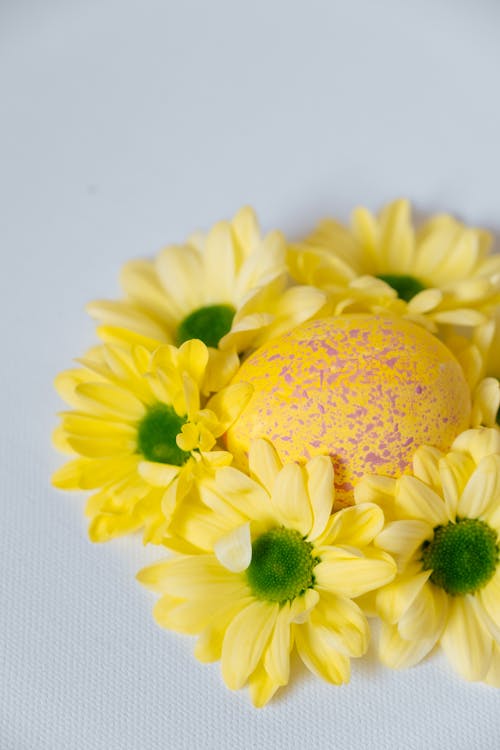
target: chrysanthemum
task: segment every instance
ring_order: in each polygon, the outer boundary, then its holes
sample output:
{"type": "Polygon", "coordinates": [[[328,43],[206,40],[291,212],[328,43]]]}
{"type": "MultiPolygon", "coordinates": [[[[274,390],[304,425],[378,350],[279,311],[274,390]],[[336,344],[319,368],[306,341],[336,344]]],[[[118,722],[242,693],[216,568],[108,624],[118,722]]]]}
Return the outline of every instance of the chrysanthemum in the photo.
{"type": "Polygon", "coordinates": [[[208,349],[200,340],[191,340],[180,347],[162,346],[152,354],[142,347],[106,346],[97,347],[82,361],[83,367],[61,373],[56,379],[56,387],[62,397],[74,410],[63,413],[61,423],[54,433],[54,442],[59,449],[74,457],[53,475],[53,485],[63,489],[98,490],[87,503],[87,512],[91,519],[89,532],[92,541],[102,541],[144,527],[144,541],[161,541],[176,506],[199,480],[219,466],[231,463],[231,454],[217,449],[216,439],[224,433],[246,404],[251,392],[251,386],[227,386],[209,399],[206,394],[207,384],[219,388],[221,384],[212,370],[208,349]]]}
{"type": "Polygon", "coordinates": [[[383,662],[393,668],[408,667],[420,661],[439,643],[456,671],[469,681],[485,681],[500,687],[500,436],[498,430],[483,428],[462,433],[455,441],[450,452],[445,455],[432,448],[422,447],[415,453],[413,475],[394,480],[383,477],[367,477],[357,486],[357,501],[364,502],[368,499],[382,506],[388,523],[375,539],[376,546],[392,554],[398,563],[398,574],[394,581],[374,594],[375,607],[382,620],[380,655],[383,662]]]}
{"type": "Polygon", "coordinates": [[[194,652],[200,661],[221,660],[222,675],[229,689],[239,689],[248,682],[254,704],[262,707],[289,678],[291,649],[295,646],[302,660],[312,672],[337,685],[349,679],[350,657],[361,656],[367,648],[368,630],[364,615],[352,599],[391,580],[396,572],[393,558],[369,544],[383,526],[383,513],[374,505],[355,506],[330,516],[333,502],[333,469],[329,457],[315,457],[302,467],[293,463],[283,466],[269,442],[259,440],[252,443],[249,458],[251,478],[230,466],[219,470],[214,481],[202,485],[201,494],[208,508],[185,514],[178,524],[190,552],[141,570],[138,580],[162,595],[153,614],[160,625],[180,632],[200,635],[194,652]]]}
{"type": "Polygon", "coordinates": [[[122,270],[121,282],[126,298],[120,301],[95,301],[86,308],[102,324],[99,333],[105,341],[127,340],[154,346],[159,342],[179,345],[192,338],[198,338],[208,346],[241,352],[260,345],[263,341],[280,334],[315,315],[325,304],[325,293],[308,286],[290,286],[285,261],[285,242],[277,230],[262,238],[254,212],[249,208],[242,208],[232,220],[218,223],[206,234],[199,233],[190,237],[185,245],[165,247],[153,261],[138,260],[127,263],[122,270]]]}
{"type": "Polygon", "coordinates": [[[324,220],[302,244],[290,248],[289,260],[292,276],[301,283],[309,283],[328,291],[336,312],[360,310],[378,312],[383,309],[409,317],[435,331],[437,324],[455,324],[463,326],[474,326],[484,323],[500,300],[500,255],[488,255],[492,237],[485,231],[468,227],[447,215],[435,216],[416,231],[412,222],[408,200],[398,200],[386,206],[377,217],[364,208],[355,209],[351,227],[347,228],[332,220],[324,220]]]}

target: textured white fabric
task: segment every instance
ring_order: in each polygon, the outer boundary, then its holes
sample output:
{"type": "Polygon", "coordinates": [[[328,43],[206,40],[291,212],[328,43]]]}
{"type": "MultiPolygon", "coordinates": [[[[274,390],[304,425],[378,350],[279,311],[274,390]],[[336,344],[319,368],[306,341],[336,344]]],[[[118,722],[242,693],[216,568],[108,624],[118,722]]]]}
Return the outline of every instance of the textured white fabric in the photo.
{"type": "Polygon", "coordinates": [[[374,208],[390,198],[407,194],[422,212],[448,210],[473,223],[499,228],[500,104],[498,93],[500,7],[496,1],[425,0],[411,4],[395,0],[338,2],[118,0],[4,0],[0,5],[0,271],[1,337],[0,396],[3,420],[0,435],[0,750],[165,750],[273,748],[410,749],[468,750],[498,747],[500,694],[492,689],[459,681],[440,655],[407,673],[393,673],[378,665],[373,656],[353,664],[352,683],[339,689],[321,683],[297,665],[292,685],[262,712],[254,711],[245,692],[233,694],[224,689],[217,665],[201,666],[192,658],[192,640],[160,630],[150,617],[154,598],[134,581],[135,571],[159,555],[133,538],[98,547],[87,542],[82,498],[50,489],[49,475],[60,463],[48,440],[61,405],[51,387],[52,377],[94,341],[93,326],[82,310],[86,300],[117,295],[118,267],[130,257],[154,254],[162,245],[230,215],[246,201],[255,205],[266,229],[278,226],[292,235],[309,229],[318,218],[329,212],[346,218],[349,209],[360,202],[374,208]]]}

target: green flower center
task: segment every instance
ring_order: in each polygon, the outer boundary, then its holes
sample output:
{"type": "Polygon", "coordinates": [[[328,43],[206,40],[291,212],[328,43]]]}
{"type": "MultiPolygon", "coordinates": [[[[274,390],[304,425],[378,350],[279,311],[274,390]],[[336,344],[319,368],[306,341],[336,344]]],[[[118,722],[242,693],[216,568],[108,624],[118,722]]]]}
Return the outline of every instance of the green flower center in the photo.
{"type": "Polygon", "coordinates": [[[432,541],[424,543],[422,558],[423,570],[433,570],[429,580],[452,596],[473,593],[482,588],[492,577],[498,564],[499,550],[496,533],[488,524],[480,520],[467,518],[435,528],[432,541]]]}
{"type": "Polygon", "coordinates": [[[146,414],[139,423],[137,440],[138,444],[138,451],[149,461],[181,466],[187,461],[191,454],[180,449],[176,442],[176,437],[181,431],[182,427],[188,420],[184,417],[178,416],[172,406],[160,402],[149,408],[146,414]]]}
{"type": "Polygon", "coordinates": [[[425,285],[418,279],[411,275],[399,274],[380,274],[376,277],[383,281],[393,288],[397,292],[398,297],[408,302],[420,292],[426,289],[425,285]]]}
{"type": "Polygon", "coordinates": [[[231,305],[225,304],[202,306],[192,312],[182,320],[177,330],[176,341],[177,347],[186,341],[192,339],[199,339],[204,342],[206,346],[217,347],[220,339],[230,331],[234,316],[236,311],[231,305]]]}
{"type": "Polygon", "coordinates": [[[320,561],[312,555],[313,545],[305,541],[298,531],[281,527],[272,529],[256,539],[252,546],[252,560],[246,571],[247,579],[251,589],[256,598],[263,600],[282,603],[296,598],[314,585],[313,567],[320,561]]]}

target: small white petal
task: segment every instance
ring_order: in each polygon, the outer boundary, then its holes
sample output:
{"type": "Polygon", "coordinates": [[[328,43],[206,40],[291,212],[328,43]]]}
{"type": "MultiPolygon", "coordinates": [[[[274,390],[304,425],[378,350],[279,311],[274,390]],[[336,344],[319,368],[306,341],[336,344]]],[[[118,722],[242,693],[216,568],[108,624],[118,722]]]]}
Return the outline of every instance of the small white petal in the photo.
{"type": "Polygon", "coordinates": [[[214,546],[214,553],[221,565],[231,572],[238,573],[247,569],[251,561],[252,554],[252,550],[250,530],[250,523],[245,523],[219,539],[214,546]]]}

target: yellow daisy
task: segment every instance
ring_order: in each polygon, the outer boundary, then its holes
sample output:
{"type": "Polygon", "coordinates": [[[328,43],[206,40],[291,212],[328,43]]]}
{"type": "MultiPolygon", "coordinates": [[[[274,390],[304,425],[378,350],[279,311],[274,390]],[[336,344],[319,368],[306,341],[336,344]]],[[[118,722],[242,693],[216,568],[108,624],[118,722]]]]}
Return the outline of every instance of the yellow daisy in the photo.
{"type": "Polygon", "coordinates": [[[367,477],[358,484],[356,502],[372,501],[383,507],[387,522],[385,528],[376,536],[375,545],[393,555],[398,565],[398,574],[393,582],[377,591],[374,597],[376,610],[382,620],[380,655],[383,662],[393,668],[408,667],[420,661],[439,643],[456,671],[469,681],[484,681],[500,686],[500,430],[483,428],[462,433],[455,441],[450,452],[445,455],[433,448],[421,447],[414,455],[413,475],[394,480],[383,477],[367,477]]]}
{"type": "Polygon", "coordinates": [[[331,220],[324,220],[302,244],[290,247],[289,264],[293,277],[300,282],[311,284],[328,291],[336,313],[357,310],[379,312],[383,309],[409,317],[435,331],[438,324],[473,326],[481,324],[489,317],[500,300],[500,255],[488,255],[493,238],[485,231],[468,227],[447,215],[434,216],[416,232],[412,222],[408,200],[397,200],[384,208],[377,217],[364,208],[358,208],[353,212],[351,229],[331,220]]]}
{"type": "Polygon", "coordinates": [[[282,234],[277,230],[262,238],[253,210],[247,207],[239,211],[232,221],[219,222],[206,234],[199,233],[190,237],[185,245],[165,247],[153,261],[138,260],[127,263],[121,272],[121,283],[126,297],[121,301],[96,301],[87,306],[89,313],[101,323],[99,334],[106,341],[140,342],[153,348],[158,342],[179,345],[192,338],[198,338],[208,346],[240,352],[256,347],[269,338],[279,335],[316,314],[326,303],[325,293],[308,286],[290,286],[285,261],[285,243],[282,234]]]}
{"type": "Polygon", "coordinates": [[[221,660],[222,677],[229,689],[238,689],[248,683],[254,705],[263,706],[289,680],[290,654],[294,646],[308,669],[331,683],[340,684],[350,679],[350,657],[360,657],[366,650],[369,636],[366,618],[352,599],[393,579],[396,568],[392,558],[370,544],[383,525],[383,514],[377,506],[369,504],[345,509],[331,516],[334,491],[332,463],[328,457],[315,457],[302,467],[294,463],[283,466],[272,446],[262,439],[252,442],[249,455],[250,477],[231,467],[220,468],[214,480],[203,483],[201,493],[206,509],[180,515],[177,530],[182,528],[188,552],[141,570],[137,578],[145,585],[162,595],[153,612],[159,625],[181,632],[199,635],[194,655],[203,662],[221,660]]]}
{"type": "Polygon", "coordinates": [[[208,349],[200,340],[191,340],[180,347],[162,346],[152,354],[142,347],[102,346],[94,349],[82,363],[84,367],[61,373],[56,379],[56,389],[73,410],[63,413],[61,423],[54,433],[55,446],[74,457],[53,475],[53,484],[61,489],[98,490],[88,501],[87,512],[91,519],[89,533],[92,541],[102,541],[144,527],[144,541],[162,541],[175,507],[205,475],[219,466],[231,463],[231,454],[217,449],[216,441],[227,429],[247,402],[252,390],[248,385],[226,387],[210,398],[206,394],[207,383],[221,388],[212,370],[208,349]]]}

